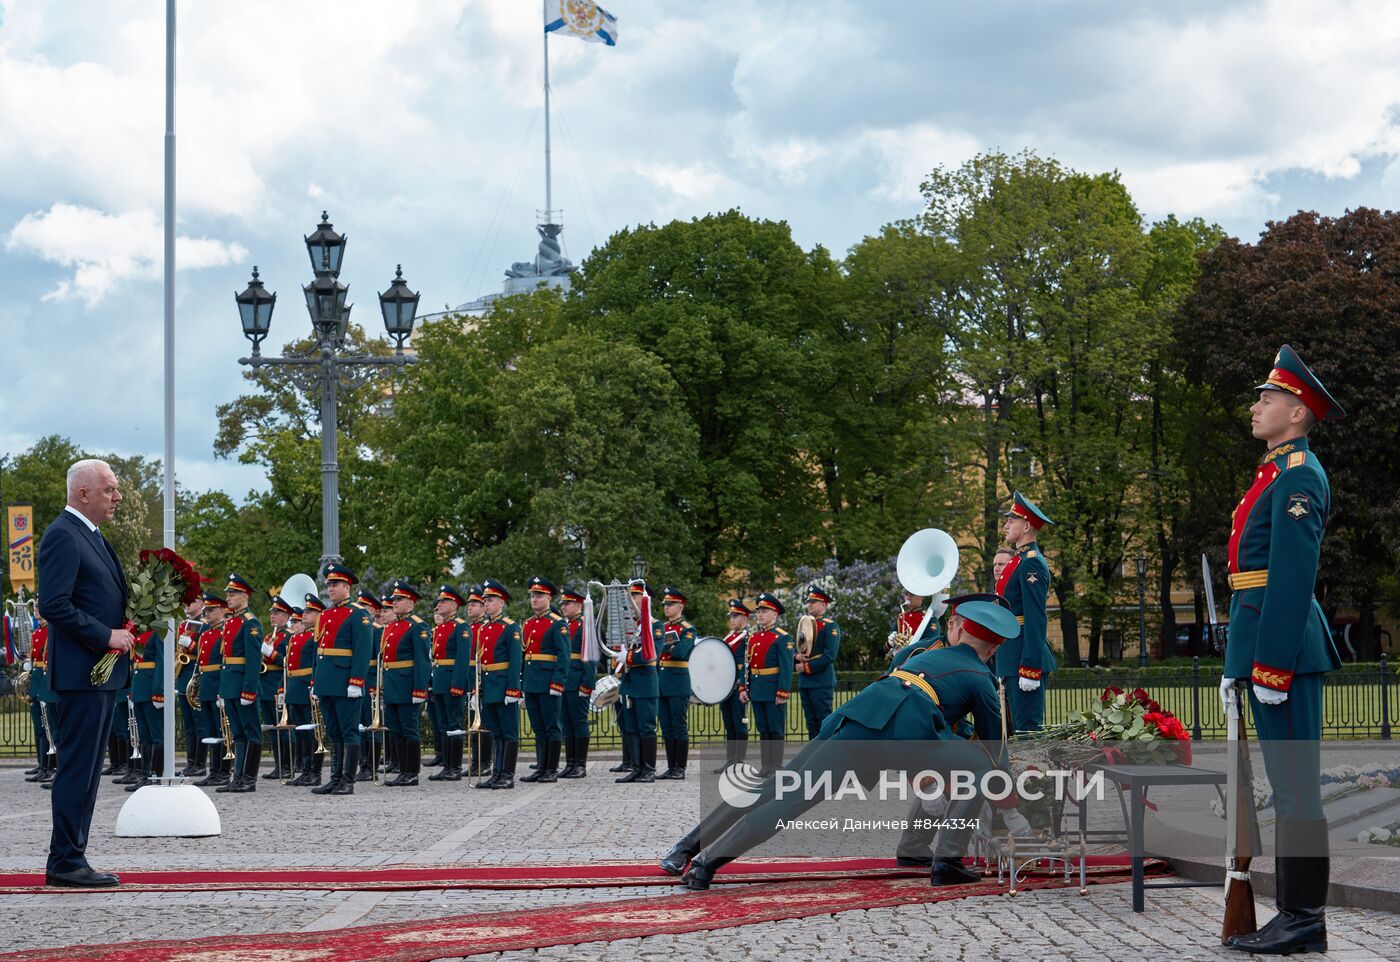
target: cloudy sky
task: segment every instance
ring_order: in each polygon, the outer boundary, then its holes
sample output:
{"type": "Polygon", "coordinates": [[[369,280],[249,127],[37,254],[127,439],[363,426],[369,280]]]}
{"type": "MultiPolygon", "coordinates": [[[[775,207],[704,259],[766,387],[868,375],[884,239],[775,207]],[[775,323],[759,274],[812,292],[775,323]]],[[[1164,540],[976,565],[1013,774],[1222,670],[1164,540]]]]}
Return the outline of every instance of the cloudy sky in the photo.
{"type": "MultiPolygon", "coordinates": [[[[1081,170],[1119,170],[1147,217],[1204,215],[1245,240],[1297,209],[1396,208],[1400,192],[1400,19],[1385,2],[984,0],[962,4],[889,0],[713,0],[700,4],[612,0],[621,39],[616,49],[569,39],[550,41],[555,111],[555,206],[563,209],[566,251],[577,262],[615,229],[737,207],[752,215],[786,220],[804,248],[820,243],[839,253],[886,222],[917,213],[920,176],[937,164],[956,165],[981,150],[1033,148],[1081,170]]],[[[439,0],[201,3],[181,1],[178,64],[177,474],[184,485],[242,493],[261,484],[257,471],[211,457],[216,405],[241,392],[237,358],[247,352],[232,299],[256,264],[279,300],[273,343],[309,330],[297,287],[311,277],[302,241],[325,207],[349,240],[344,271],[359,322],[378,326],[376,297],[398,264],[432,310],[499,289],[502,268],[533,255],[535,210],[543,207],[542,22],[539,0],[439,0]]],[[[19,452],[44,433],[61,433],[94,450],[161,453],[163,0],[0,0],[0,452],[19,452]]]]}

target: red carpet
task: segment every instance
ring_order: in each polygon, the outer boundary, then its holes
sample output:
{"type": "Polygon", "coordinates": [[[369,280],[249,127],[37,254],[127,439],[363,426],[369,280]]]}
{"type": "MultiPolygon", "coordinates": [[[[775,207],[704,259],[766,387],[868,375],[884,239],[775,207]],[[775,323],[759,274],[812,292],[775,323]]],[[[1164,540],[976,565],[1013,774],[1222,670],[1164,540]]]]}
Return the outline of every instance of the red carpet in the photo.
{"type": "MultiPolygon", "coordinates": [[[[91,891],[45,887],[43,873],[0,873],[0,894],[69,893],[91,896],[107,893],[234,890],[384,890],[578,888],[676,884],[653,863],[604,863],[588,865],[394,866],[360,869],[302,867],[241,871],[131,871],[116,869],[123,880],[119,888],[91,891]]],[[[857,877],[923,877],[927,870],[897,869],[890,858],[867,859],[783,859],[741,861],[728,867],[719,880],[723,882],[752,882],[789,881],[796,877],[809,882],[857,877]]],[[[1089,866],[1120,867],[1127,863],[1120,856],[1088,856],[1089,866]]]]}
{"type": "MultiPolygon", "coordinates": [[[[464,915],[412,922],[350,928],[325,932],[219,936],[172,941],[133,942],[24,951],[0,955],[0,962],[57,959],[73,962],[291,962],[334,960],[338,962],[424,962],[435,958],[709,930],[850,911],[926,903],[1004,892],[994,879],[967,886],[933,889],[922,878],[848,877],[837,880],[804,880],[753,886],[733,886],[712,892],[546,907],[535,910],[464,915]]],[[[1101,865],[1089,870],[1089,884],[1123,881],[1128,875],[1125,867],[1101,865]]],[[[1066,887],[1061,872],[1027,880],[1018,890],[1066,887]]],[[[1148,860],[1149,874],[1161,874],[1166,867],[1160,861],[1148,860]]]]}

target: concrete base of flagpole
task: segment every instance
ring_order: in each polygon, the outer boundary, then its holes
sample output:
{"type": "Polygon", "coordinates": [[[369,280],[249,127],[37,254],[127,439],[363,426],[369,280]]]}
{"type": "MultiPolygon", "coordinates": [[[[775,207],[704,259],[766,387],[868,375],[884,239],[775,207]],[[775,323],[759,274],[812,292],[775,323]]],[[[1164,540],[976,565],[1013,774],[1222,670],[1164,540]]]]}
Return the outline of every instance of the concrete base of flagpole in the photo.
{"type": "Polygon", "coordinates": [[[184,784],[176,785],[147,785],[139,789],[123,804],[117,819],[115,833],[119,837],[206,837],[221,835],[221,822],[216,808],[210,797],[196,786],[184,784]]]}

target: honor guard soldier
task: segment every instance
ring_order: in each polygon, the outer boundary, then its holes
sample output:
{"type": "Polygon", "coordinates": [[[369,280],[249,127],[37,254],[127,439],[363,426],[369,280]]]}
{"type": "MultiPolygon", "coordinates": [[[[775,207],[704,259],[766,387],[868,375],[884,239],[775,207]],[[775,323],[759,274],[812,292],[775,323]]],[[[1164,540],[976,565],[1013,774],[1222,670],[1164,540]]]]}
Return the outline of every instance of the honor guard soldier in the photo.
{"type": "Polygon", "coordinates": [[[255,791],[262,750],[261,724],[257,705],[265,642],[261,624],[247,607],[252,590],[250,584],[238,574],[230,574],[225,592],[229,613],[222,626],[222,666],[219,694],[234,740],[234,754],[232,776],[229,782],[215,791],[241,793],[255,791]]]}
{"type": "Polygon", "coordinates": [[[756,616],[759,628],[750,635],[747,645],[745,669],[740,688],[740,699],[752,708],[760,742],[761,775],[766,778],[782,765],[786,732],[787,703],[790,695],[789,687],[794,670],[794,641],[787,631],[777,626],[777,619],[786,609],[774,594],[763,592],[756,597],[756,616]]]}
{"type": "Polygon", "coordinates": [[[832,600],[831,595],[814,584],[809,588],[805,603],[807,614],[815,619],[815,635],[809,655],[795,653],[794,662],[799,678],[798,685],[809,740],[814,738],[832,709],[836,682],[835,664],[840,646],[840,630],[836,622],[825,617],[832,600]]]}
{"type": "Polygon", "coordinates": [[[749,632],[748,626],[752,612],[741,599],[731,599],[727,602],[729,631],[723,639],[734,657],[736,683],[733,690],[720,704],[720,713],[724,728],[726,755],[724,765],[714,770],[714,774],[721,774],[727,767],[746,760],[749,733],[746,704],[740,697],[740,687],[737,682],[744,674],[746,649],[749,632]]]}
{"type": "Polygon", "coordinates": [[[1050,580],[1050,570],[1036,540],[1038,532],[1045,526],[1055,524],[1036,505],[1015,491],[1003,530],[1006,539],[1016,550],[1016,554],[1004,570],[996,586],[996,593],[1006,599],[1022,630],[1019,638],[1011,640],[997,651],[995,671],[1005,684],[1012,732],[1038,731],[1043,727],[1045,698],[1044,681],[1057,667],[1047,639],[1047,599],[1050,580]]]}
{"type": "Polygon", "coordinates": [[[385,782],[386,786],[414,786],[419,784],[421,750],[420,707],[427,699],[431,682],[430,641],[426,624],[412,612],[418,598],[417,593],[406,582],[400,581],[394,587],[393,613],[397,618],[383,629],[379,655],[384,673],[383,708],[393,752],[399,763],[399,774],[385,782]]]}
{"type": "Polygon", "coordinates": [[[302,620],[302,629],[293,634],[289,640],[286,658],[286,688],[284,696],[287,704],[289,721],[293,724],[301,770],[297,778],[290,783],[295,786],[312,787],[321,785],[324,766],[324,754],[315,752],[316,735],[311,706],[311,691],[317,656],[315,633],[319,616],[325,607],[317,595],[307,594],[304,598],[304,608],[299,610],[302,620]]]}
{"type": "MultiPolygon", "coordinates": [[[[793,760],[793,773],[801,773],[799,784],[815,784],[825,776],[830,784],[842,784],[850,773],[868,790],[888,771],[972,772],[974,785],[993,767],[1006,771],[1000,744],[1001,717],[993,679],[984,662],[1004,639],[1019,632],[1019,627],[1006,609],[984,602],[966,602],[949,622],[950,647],[928,651],[910,659],[904,668],[876,680],[835,711],[818,734],[793,760]],[[972,713],[986,742],[969,742],[953,736],[940,706],[947,704],[951,713],[972,713]]],[[[823,801],[823,793],[795,791],[776,797],[776,778],[763,783],[757,801],[741,809],[723,802],[671,850],[660,865],[669,874],[679,874],[688,859],[693,860],[681,881],[692,890],[708,889],[717,869],[768,840],[786,823],[823,801]]],[[[940,836],[931,879],[934,885],[947,884],[962,873],[961,859],[971,827],[940,836]]],[[[957,801],[955,815],[969,820],[982,801],[980,797],[957,801]]],[[[968,873],[957,881],[976,881],[980,877],[968,873]]]]}
{"type": "Polygon", "coordinates": [[[1321,544],[1331,509],[1330,483],[1307,437],[1316,423],[1342,420],[1346,413],[1289,345],[1282,346],[1251,410],[1253,436],[1267,447],[1249,488],[1234,511],[1228,547],[1230,630],[1222,682],[1222,699],[1232,687],[1248,684],[1251,713],[1274,797],[1276,856],[1276,917],[1255,933],[1232,936],[1229,947],[1260,955],[1327,951],[1325,912],[1330,873],[1328,829],[1321,802],[1320,753],[1324,675],[1342,665],[1315,594],[1321,544]]]}
{"type": "Polygon", "coordinates": [[[196,694],[199,705],[199,718],[200,746],[207,761],[208,775],[193,784],[199,786],[225,786],[230,780],[229,761],[223,757],[225,753],[222,718],[218,702],[222,668],[223,625],[227,612],[227,604],[224,598],[212,592],[206,592],[203,613],[207,626],[200,637],[197,667],[199,673],[196,694]]]}
{"type": "Polygon", "coordinates": [[[478,633],[485,620],[484,596],[480,585],[473,585],[468,590],[466,611],[469,634],[471,641],[467,680],[468,686],[468,731],[471,756],[466,774],[475,777],[492,774],[494,752],[491,733],[484,726],[480,693],[482,672],[478,659],[479,647],[478,633]]]}
{"type": "Polygon", "coordinates": [[[205,603],[202,593],[185,606],[186,619],[177,628],[175,690],[171,695],[177,701],[181,715],[185,737],[187,764],[178,774],[183,777],[196,777],[206,774],[201,761],[201,734],[197,720],[198,714],[186,696],[191,682],[198,674],[198,649],[200,636],[207,627],[201,616],[205,603]]]}
{"type": "Polygon", "coordinates": [[[380,601],[376,594],[363,585],[355,594],[354,605],[368,614],[371,620],[371,656],[366,672],[366,696],[360,700],[360,727],[363,745],[358,769],[355,775],[356,781],[370,781],[374,779],[374,767],[384,755],[382,733],[370,730],[373,719],[373,705],[377,694],[378,676],[378,663],[382,633],[380,601]]]}
{"type": "MultiPolygon", "coordinates": [[[[615,773],[628,773],[637,770],[637,761],[633,754],[633,743],[629,729],[630,723],[627,711],[623,688],[619,688],[619,698],[612,703],[616,728],[621,738],[621,758],[619,764],[611,767],[609,771],[615,773]]],[[[640,596],[646,593],[645,581],[638,579],[629,583],[629,599],[633,604],[634,610],[640,611],[640,596]]],[[[624,661],[619,660],[609,666],[611,671],[625,686],[626,676],[624,661]]]]}
{"type": "Polygon", "coordinates": [[[513,789],[519,737],[519,703],[524,699],[521,688],[523,649],[519,626],[503,614],[510,599],[509,592],[498,580],[486,579],[482,585],[486,621],[478,626],[476,655],[481,673],[481,685],[478,694],[483,722],[493,737],[494,757],[491,778],[477,783],[476,788],[513,789]]]}
{"type": "Polygon", "coordinates": [[[285,691],[285,659],[287,643],[291,636],[288,624],[294,607],[279,594],[272,599],[269,610],[270,631],[262,649],[263,672],[260,677],[258,705],[263,729],[271,734],[273,753],[273,768],[262,776],[266,780],[293,778],[290,744],[284,752],[282,732],[276,729],[280,705],[279,698],[285,691]]]}
{"type": "Polygon", "coordinates": [[[939,619],[946,609],[947,594],[935,595],[930,604],[933,614],[921,634],[919,630],[925,616],[923,596],[904,591],[905,610],[898,617],[891,640],[891,659],[887,671],[893,671],[915,654],[938,647],[946,647],[946,641],[940,633],[939,619]]]}
{"type": "Polygon", "coordinates": [[[522,685],[526,709],[535,738],[536,761],[534,773],[522,777],[521,782],[551,783],[557,780],[562,734],[559,715],[568,669],[569,640],[565,618],[551,608],[556,587],[546,578],[536,575],[528,583],[529,599],[533,614],[522,626],[524,657],[522,685]]]}
{"type": "Polygon", "coordinates": [[[165,698],[164,687],[164,643],[162,638],[152,630],[138,636],[133,647],[132,707],[136,715],[139,743],[140,759],[131,762],[139,768],[138,780],[125,789],[133,793],[140,787],[154,783],[152,776],[163,777],[163,726],[161,714],[165,698]]]}
{"type": "Polygon", "coordinates": [[[565,618],[569,642],[569,668],[566,676],[561,708],[561,724],[564,740],[565,766],[559,778],[586,778],[590,733],[590,701],[597,673],[597,662],[586,657],[582,619],[581,615],[585,598],[581,591],[566,587],[560,594],[560,609],[565,618]]]}
{"type": "Polygon", "coordinates": [[[470,628],[457,612],[466,600],[457,589],[448,584],[439,588],[434,610],[444,619],[433,631],[432,648],[433,665],[431,691],[435,703],[438,722],[442,727],[444,764],[441,770],[428,778],[433,781],[459,781],[462,776],[465,731],[464,720],[471,637],[470,628]]]}
{"type": "Polygon", "coordinates": [[[30,675],[29,690],[31,717],[38,761],[37,767],[27,774],[26,781],[47,784],[51,783],[56,769],[57,752],[55,742],[58,734],[53,730],[57,722],[57,711],[53,708],[58,699],[52,688],[48,675],[47,656],[48,626],[46,621],[40,616],[39,625],[32,634],[28,668],[30,675]]]}
{"type": "Polygon", "coordinates": [[[349,568],[338,562],[326,566],[325,582],[331,606],[319,616],[316,636],[318,649],[313,691],[319,702],[327,736],[332,743],[332,771],[327,783],[311,790],[315,794],[353,795],[361,748],[359,727],[360,702],[365,692],[366,676],[371,655],[372,627],[369,614],[349,602],[357,578],[349,568]]]}
{"type": "MultiPolygon", "coordinates": [[[[615,782],[654,782],[656,759],[656,727],[659,698],[659,684],[656,652],[660,650],[662,630],[661,624],[653,618],[651,645],[638,644],[625,649],[619,693],[623,708],[623,737],[629,740],[633,768],[615,782]],[[653,657],[647,658],[647,647],[651,648],[653,657]]],[[[647,587],[643,581],[633,581],[629,589],[630,595],[639,613],[642,599],[648,597],[647,587]]],[[[640,625],[638,630],[645,632],[648,626],[640,625]]]]}
{"type": "MultiPolygon", "coordinates": [[[[394,609],[392,594],[384,594],[378,599],[379,605],[378,615],[374,623],[379,632],[379,639],[376,643],[376,651],[382,654],[382,642],[383,630],[399,619],[394,609]]],[[[378,770],[389,774],[397,774],[401,771],[394,741],[390,738],[385,743],[384,759],[378,770]]],[[[428,671],[431,676],[431,665],[429,660],[428,671]]],[[[421,716],[421,707],[416,710],[421,716]]]]}
{"type": "Polygon", "coordinates": [[[659,664],[659,715],[668,769],[656,777],[663,779],[684,780],[688,757],[688,711],[692,692],[689,669],[689,659],[698,637],[695,627],[683,618],[687,597],[680,589],[668,586],[662,592],[662,607],[665,618],[658,650],[659,664]]]}

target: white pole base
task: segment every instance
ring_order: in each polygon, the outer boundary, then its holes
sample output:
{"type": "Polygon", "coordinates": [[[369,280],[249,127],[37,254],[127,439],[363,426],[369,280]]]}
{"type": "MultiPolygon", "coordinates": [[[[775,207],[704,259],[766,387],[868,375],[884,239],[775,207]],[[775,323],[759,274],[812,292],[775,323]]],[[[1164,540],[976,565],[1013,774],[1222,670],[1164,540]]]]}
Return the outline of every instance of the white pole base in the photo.
{"type": "Polygon", "coordinates": [[[115,833],[116,837],[201,837],[221,835],[221,822],[215,805],[206,793],[192,785],[149,785],[139,789],[123,804],[117,819],[115,833]]]}

